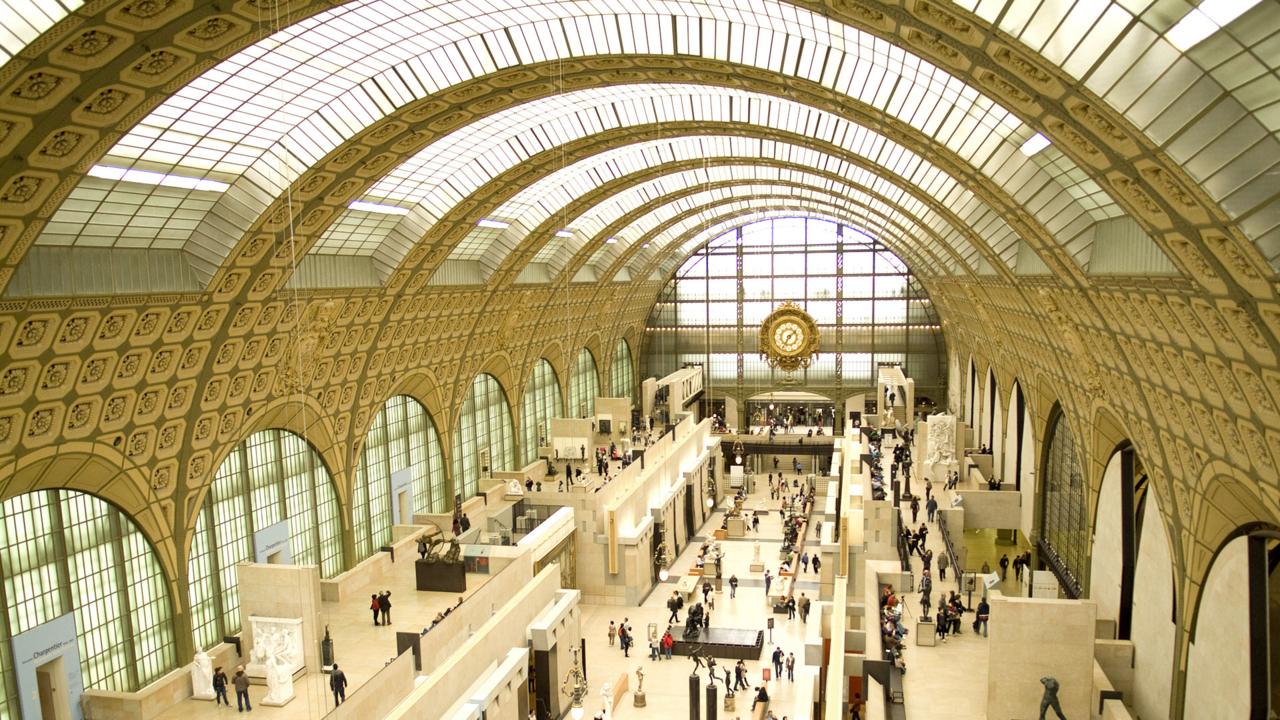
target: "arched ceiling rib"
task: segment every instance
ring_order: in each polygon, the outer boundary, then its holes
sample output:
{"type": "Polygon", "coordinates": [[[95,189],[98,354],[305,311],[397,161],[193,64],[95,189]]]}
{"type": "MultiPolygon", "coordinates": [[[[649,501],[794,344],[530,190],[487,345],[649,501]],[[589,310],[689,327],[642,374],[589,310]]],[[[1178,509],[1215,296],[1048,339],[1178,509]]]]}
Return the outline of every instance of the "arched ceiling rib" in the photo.
{"type": "MultiPolygon", "coordinates": [[[[945,254],[943,244],[966,247],[970,244],[963,231],[951,226],[946,219],[929,211],[925,204],[913,202],[910,210],[899,203],[911,197],[903,193],[887,195],[863,184],[862,177],[826,169],[833,159],[818,153],[803,153],[800,158],[792,159],[790,153],[785,157],[718,156],[708,153],[700,166],[665,175],[603,195],[599,202],[580,213],[557,213],[535,226],[512,226],[518,236],[543,237],[550,236],[530,261],[560,267],[597,237],[615,235],[604,231],[620,216],[642,207],[651,207],[664,195],[714,181],[731,186],[733,182],[748,183],[797,179],[841,193],[864,204],[870,204],[908,229],[908,234],[933,247],[935,252],[945,254]],[[568,237],[557,236],[546,224],[549,220],[551,226],[566,224],[572,229],[568,237]],[[736,162],[726,163],[721,158],[736,157],[736,162]],[[918,208],[930,222],[913,213],[918,208]],[[940,226],[942,235],[934,232],[933,226],[940,226]],[[805,163],[812,156],[817,162],[805,163]]],[[[619,249],[629,246],[635,238],[631,233],[617,234],[619,249]]],[[[697,163],[692,157],[675,163],[697,163]]],[[[619,180],[601,175],[602,180],[619,180]]],[[[525,255],[533,247],[524,247],[525,255]]]]}
{"type": "MultiPolygon", "coordinates": [[[[855,164],[819,151],[782,142],[728,136],[683,138],[641,143],[611,151],[577,162],[534,183],[495,209],[491,216],[513,223],[511,227],[495,235],[492,242],[472,250],[473,256],[499,260],[525,243],[527,232],[551,219],[557,219],[562,227],[572,222],[574,228],[591,231],[594,221],[589,213],[577,216],[566,216],[562,209],[576,198],[593,193],[610,181],[645,168],[671,161],[733,157],[744,158],[741,177],[745,180],[751,177],[747,158],[781,160],[832,172],[898,203],[913,214],[913,221],[929,226],[967,255],[975,253],[968,246],[976,244],[979,236],[973,225],[980,227],[984,239],[998,246],[1012,244],[1013,231],[1001,223],[987,224],[970,214],[971,224],[954,224],[955,218],[944,216],[931,195],[907,184],[900,185],[884,176],[871,161],[855,156],[855,164]]],[[[576,232],[574,238],[550,238],[549,245],[572,247],[582,237],[576,232]]]]}
{"type": "Polygon", "coordinates": [[[817,191],[765,185],[751,185],[736,193],[720,192],[697,193],[692,197],[665,204],[662,212],[645,214],[647,219],[662,218],[650,229],[638,236],[643,239],[639,245],[617,252],[608,252],[611,246],[599,245],[594,252],[581,252],[553,281],[590,281],[611,279],[617,276],[643,277],[645,267],[653,264],[670,249],[649,245],[656,236],[677,237],[682,230],[705,222],[718,211],[749,210],[756,207],[789,207],[804,215],[804,209],[819,207],[859,219],[858,226],[882,237],[886,245],[903,250],[914,265],[934,274],[945,274],[936,263],[925,259],[929,256],[914,245],[912,238],[904,238],[892,230],[880,216],[862,206],[839,197],[817,191]]]}
{"type": "Polygon", "coordinates": [[[617,210],[608,223],[586,238],[567,264],[553,269],[574,278],[584,265],[595,267],[596,272],[613,271],[630,262],[640,262],[664,252],[680,221],[701,218],[707,206],[739,201],[749,195],[768,193],[770,199],[816,197],[815,192],[849,208],[856,208],[869,229],[888,236],[884,241],[920,267],[921,271],[946,275],[957,271],[958,257],[948,253],[945,245],[931,241],[921,231],[899,224],[900,215],[872,198],[825,186],[826,178],[804,173],[794,173],[795,179],[724,180],[686,185],[652,197],[646,202],[617,210]],[[612,236],[620,239],[615,243],[607,242],[612,236]]]}

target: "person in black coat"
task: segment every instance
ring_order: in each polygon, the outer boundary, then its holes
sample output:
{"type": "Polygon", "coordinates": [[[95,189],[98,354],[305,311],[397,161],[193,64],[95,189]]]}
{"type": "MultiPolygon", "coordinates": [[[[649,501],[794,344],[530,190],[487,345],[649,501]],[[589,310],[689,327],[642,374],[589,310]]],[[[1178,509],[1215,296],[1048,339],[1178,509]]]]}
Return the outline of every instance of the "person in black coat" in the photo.
{"type": "Polygon", "coordinates": [[[335,703],[335,707],[341,704],[345,699],[345,689],[348,683],[344,673],[336,663],[332,667],[330,682],[331,689],[333,693],[335,703]]]}
{"type": "Polygon", "coordinates": [[[382,592],[378,599],[381,615],[381,620],[383,625],[391,625],[390,614],[392,605],[390,599],[390,590],[382,592]]]}

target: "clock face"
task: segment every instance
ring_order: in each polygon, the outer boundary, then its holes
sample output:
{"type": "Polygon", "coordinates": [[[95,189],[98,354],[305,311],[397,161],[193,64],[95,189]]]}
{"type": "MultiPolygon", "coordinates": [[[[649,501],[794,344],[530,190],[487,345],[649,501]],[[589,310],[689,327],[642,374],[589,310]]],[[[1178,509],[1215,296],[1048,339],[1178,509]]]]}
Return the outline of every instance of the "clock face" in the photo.
{"type": "Polygon", "coordinates": [[[775,346],[781,354],[793,355],[800,351],[805,345],[805,330],[801,325],[791,320],[787,320],[775,326],[773,336],[775,346]]]}

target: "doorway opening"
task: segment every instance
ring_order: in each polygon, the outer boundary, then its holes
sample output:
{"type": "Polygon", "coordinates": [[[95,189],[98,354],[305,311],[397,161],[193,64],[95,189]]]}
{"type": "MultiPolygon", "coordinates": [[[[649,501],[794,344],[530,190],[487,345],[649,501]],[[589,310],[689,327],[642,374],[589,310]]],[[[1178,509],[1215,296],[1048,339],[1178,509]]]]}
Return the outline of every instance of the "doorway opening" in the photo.
{"type": "Polygon", "coordinates": [[[60,656],[36,668],[36,676],[41,720],[70,720],[71,716],[69,699],[66,684],[67,679],[63,658],[60,656]]]}

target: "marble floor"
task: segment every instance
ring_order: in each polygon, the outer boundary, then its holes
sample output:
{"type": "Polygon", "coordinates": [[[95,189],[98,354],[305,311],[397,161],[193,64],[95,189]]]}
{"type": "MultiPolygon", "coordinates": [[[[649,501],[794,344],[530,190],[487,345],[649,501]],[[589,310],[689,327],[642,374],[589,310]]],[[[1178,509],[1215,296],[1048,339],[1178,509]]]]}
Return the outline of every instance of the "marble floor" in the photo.
{"type": "MultiPolygon", "coordinates": [[[[720,525],[723,515],[718,510],[672,565],[669,580],[656,586],[639,607],[583,605],[582,626],[586,641],[591,700],[586,705],[588,718],[603,707],[599,694],[603,682],[615,683],[622,672],[631,673],[629,688],[635,690],[635,669],[644,668],[646,708],[634,708],[631,692],[625,694],[611,716],[618,719],[688,717],[689,710],[688,677],[693,664],[689,658],[675,657],[671,660],[650,661],[646,637],[651,624],[660,633],[666,629],[669,613],[665,604],[680,577],[691,567],[702,538],[720,525]],[[628,659],[617,646],[609,646],[607,629],[610,621],[631,623],[638,638],[628,659]]],[[[711,625],[720,627],[764,630],[765,645],[759,659],[747,661],[750,684],[758,686],[775,646],[795,655],[798,680],[803,666],[805,626],[799,619],[787,620],[785,615],[773,615],[765,599],[762,573],[752,573],[749,568],[757,539],[767,568],[776,576],[782,535],[779,501],[769,501],[767,488],[748,497],[747,507],[773,512],[761,515],[759,533],[749,533],[746,538],[722,540],[724,591],[712,593],[711,625]],[[727,579],[734,574],[740,579],[736,597],[731,598],[727,579]],[[776,618],[771,642],[766,623],[768,617],[776,618]]],[[[795,682],[774,678],[767,683],[772,709],[778,717],[797,717],[795,682]]],[[[739,691],[735,711],[719,710],[719,717],[729,720],[751,717],[749,691],[739,691]]],[[[818,595],[817,573],[800,573],[795,591],[816,600],[818,595]]],[[[809,623],[819,623],[816,613],[808,618],[809,623]]],[[[677,633],[686,615],[682,610],[677,633]]],[[[717,695],[723,698],[723,681],[717,695]]]]}
{"type": "MultiPolygon", "coordinates": [[[[456,604],[458,595],[454,593],[420,592],[415,589],[414,566],[411,558],[397,563],[393,577],[359,588],[346,603],[322,603],[322,617],[334,640],[335,659],[348,678],[348,697],[396,655],[395,635],[397,631],[419,631],[430,624],[436,613],[456,604]],[[369,608],[369,595],[382,590],[391,590],[392,605],[390,626],[374,626],[369,608]]],[[[295,699],[283,707],[264,707],[258,702],[266,691],[265,686],[252,686],[249,691],[254,715],[283,720],[297,720],[322,717],[333,708],[333,700],[328,684],[329,675],[318,672],[308,672],[294,684],[295,699]]],[[[174,705],[158,716],[159,720],[200,720],[225,716],[236,712],[234,690],[229,689],[232,708],[220,708],[212,702],[189,699],[174,705]]],[[[465,597],[469,597],[487,581],[488,575],[468,573],[465,597]]],[[[234,667],[223,668],[230,678],[234,674],[234,667]]]]}

